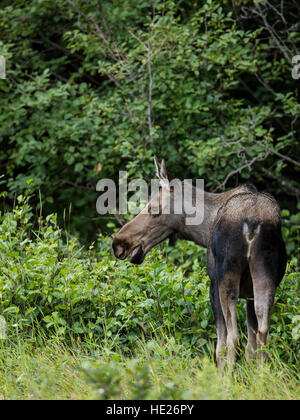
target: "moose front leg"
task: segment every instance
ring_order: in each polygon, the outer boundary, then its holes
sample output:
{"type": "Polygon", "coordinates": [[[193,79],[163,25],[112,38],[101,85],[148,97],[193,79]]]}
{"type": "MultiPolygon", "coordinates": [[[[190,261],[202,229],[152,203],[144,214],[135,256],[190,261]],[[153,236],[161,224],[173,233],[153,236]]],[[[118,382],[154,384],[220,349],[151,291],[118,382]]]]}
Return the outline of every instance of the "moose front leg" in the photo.
{"type": "Polygon", "coordinates": [[[225,322],[223,314],[219,297],[219,292],[217,287],[212,283],[210,289],[210,297],[214,315],[217,334],[216,358],[216,363],[220,372],[224,369],[225,363],[226,349],[227,331],[225,322]]]}
{"type": "Polygon", "coordinates": [[[220,282],[219,291],[221,305],[226,326],[227,330],[227,338],[226,342],[227,352],[227,357],[229,364],[230,371],[232,369],[236,360],[237,351],[237,347],[239,336],[237,322],[236,306],[239,294],[240,275],[235,273],[225,274],[220,282]]]}
{"type": "Polygon", "coordinates": [[[219,371],[223,371],[226,363],[226,348],[227,332],[225,323],[224,319],[218,318],[216,321],[217,338],[216,355],[216,360],[217,366],[219,371]]]}
{"type": "Polygon", "coordinates": [[[247,345],[246,352],[248,359],[251,359],[255,357],[255,353],[257,348],[257,343],[256,338],[258,325],[254,307],[254,300],[252,299],[247,299],[246,305],[247,321],[248,342],[247,345]]]}

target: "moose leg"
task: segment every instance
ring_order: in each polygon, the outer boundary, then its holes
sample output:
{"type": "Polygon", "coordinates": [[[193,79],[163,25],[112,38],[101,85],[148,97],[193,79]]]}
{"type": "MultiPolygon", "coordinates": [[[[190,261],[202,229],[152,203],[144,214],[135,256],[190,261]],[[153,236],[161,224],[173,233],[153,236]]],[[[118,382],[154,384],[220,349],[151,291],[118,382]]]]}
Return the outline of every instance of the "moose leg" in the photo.
{"type": "Polygon", "coordinates": [[[219,292],[221,305],[224,317],[227,330],[227,338],[226,342],[227,348],[227,356],[231,370],[236,360],[236,354],[238,339],[239,337],[237,325],[237,321],[236,306],[239,294],[240,275],[235,273],[225,274],[220,283],[219,292]]]}
{"type": "Polygon", "coordinates": [[[246,304],[247,322],[248,340],[247,347],[246,351],[248,358],[253,358],[257,347],[256,339],[257,331],[257,326],[258,328],[256,314],[255,315],[254,301],[252,300],[248,300],[248,298],[246,304]]]}
{"type": "Polygon", "coordinates": [[[210,297],[214,315],[217,334],[216,358],[217,366],[220,372],[224,369],[225,361],[226,345],[227,331],[225,322],[223,314],[219,297],[219,292],[217,287],[212,283],[210,289],[210,297]]]}
{"type": "Polygon", "coordinates": [[[259,360],[262,365],[266,358],[266,352],[262,350],[264,350],[267,340],[269,328],[270,317],[274,301],[275,293],[275,287],[271,287],[269,285],[264,288],[258,287],[254,287],[254,306],[258,324],[256,337],[257,345],[257,349],[260,350],[259,355],[259,360]]]}
{"type": "Polygon", "coordinates": [[[268,270],[265,266],[263,261],[256,259],[255,264],[254,261],[250,264],[250,270],[253,283],[254,301],[254,305],[257,322],[257,331],[256,335],[257,349],[259,352],[258,356],[261,364],[262,365],[266,358],[266,352],[264,351],[267,340],[271,313],[274,302],[275,294],[275,283],[271,277],[268,270]]]}

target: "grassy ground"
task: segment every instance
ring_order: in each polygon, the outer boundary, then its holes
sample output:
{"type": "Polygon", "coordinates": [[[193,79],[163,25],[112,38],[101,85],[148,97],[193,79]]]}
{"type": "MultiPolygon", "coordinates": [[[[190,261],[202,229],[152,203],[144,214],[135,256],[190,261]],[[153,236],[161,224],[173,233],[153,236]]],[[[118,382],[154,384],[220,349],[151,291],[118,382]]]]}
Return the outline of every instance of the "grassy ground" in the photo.
{"type": "Polygon", "coordinates": [[[176,343],[173,338],[161,341],[138,342],[135,354],[124,356],[120,351],[112,351],[108,342],[101,347],[92,343],[74,343],[67,345],[55,339],[39,347],[31,342],[7,343],[1,342],[0,369],[0,399],[7,399],[119,399],[300,399],[300,385],[296,370],[283,364],[275,353],[271,354],[268,362],[263,370],[241,358],[233,374],[219,374],[211,358],[193,356],[188,348],[176,343]]]}

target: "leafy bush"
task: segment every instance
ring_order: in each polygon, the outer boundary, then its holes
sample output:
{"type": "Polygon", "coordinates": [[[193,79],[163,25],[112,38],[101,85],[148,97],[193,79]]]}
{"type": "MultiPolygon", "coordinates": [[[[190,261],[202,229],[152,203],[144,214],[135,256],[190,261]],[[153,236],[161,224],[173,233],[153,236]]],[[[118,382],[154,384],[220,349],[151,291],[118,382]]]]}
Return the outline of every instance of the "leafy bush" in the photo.
{"type": "MultiPolygon", "coordinates": [[[[286,210],[282,210],[281,214],[283,221],[283,226],[282,231],[284,239],[285,240],[288,254],[294,255],[300,259],[300,211],[294,214],[290,214],[290,210],[284,209],[286,210]]],[[[300,210],[300,203],[297,204],[297,209],[300,210]]]]}
{"type": "Polygon", "coordinates": [[[150,336],[162,329],[193,344],[205,345],[211,333],[212,316],[209,304],[208,279],[203,269],[199,266],[186,278],[182,270],[165,261],[155,250],[140,268],[125,262],[116,262],[110,251],[110,239],[106,237],[99,237],[99,249],[96,253],[92,246],[85,252],[74,237],[64,244],[61,230],[57,226],[55,216],[47,216],[45,220],[40,219],[39,231],[31,231],[32,213],[26,199],[22,205],[23,196],[19,196],[19,203],[14,210],[1,216],[0,234],[1,294],[1,305],[3,314],[22,331],[31,331],[36,322],[44,329],[63,335],[77,334],[92,337],[96,335],[99,339],[112,338],[126,348],[134,343],[140,335],[150,336]]]}

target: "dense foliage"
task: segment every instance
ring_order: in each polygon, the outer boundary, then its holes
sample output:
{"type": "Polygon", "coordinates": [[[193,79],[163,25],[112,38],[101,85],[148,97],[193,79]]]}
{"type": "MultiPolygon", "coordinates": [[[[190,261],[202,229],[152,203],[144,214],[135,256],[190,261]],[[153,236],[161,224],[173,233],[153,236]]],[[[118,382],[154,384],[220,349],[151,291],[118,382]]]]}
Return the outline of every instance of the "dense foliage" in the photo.
{"type": "MultiPolygon", "coordinates": [[[[1,170],[4,174],[10,199],[26,187],[26,181],[31,177],[42,192],[47,212],[58,212],[60,219],[72,202],[72,225],[84,236],[94,237],[95,229],[107,231],[107,219],[98,219],[95,210],[95,184],[100,177],[118,178],[118,169],[128,170],[130,177],[152,177],[153,154],[167,158],[172,175],[182,178],[204,177],[207,189],[220,191],[248,179],[260,188],[276,195],[283,207],[295,214],[300,192],[298,180],[300,174],[298,81],[292,78],[292,57],[297,54],[299,42],[299,6],[296,0],[287,2],[262,0],[217,1],[155,0],[150,1],[118,0],[101,1],[61,0],[8,1],[2,0],[0,14],[0,53],[6,58],[7,78],[0,81],[0,114],[1,170]]],[[[296,221],[291,220],[292,226],[299,221],[299,214],[296,221]]]]}

